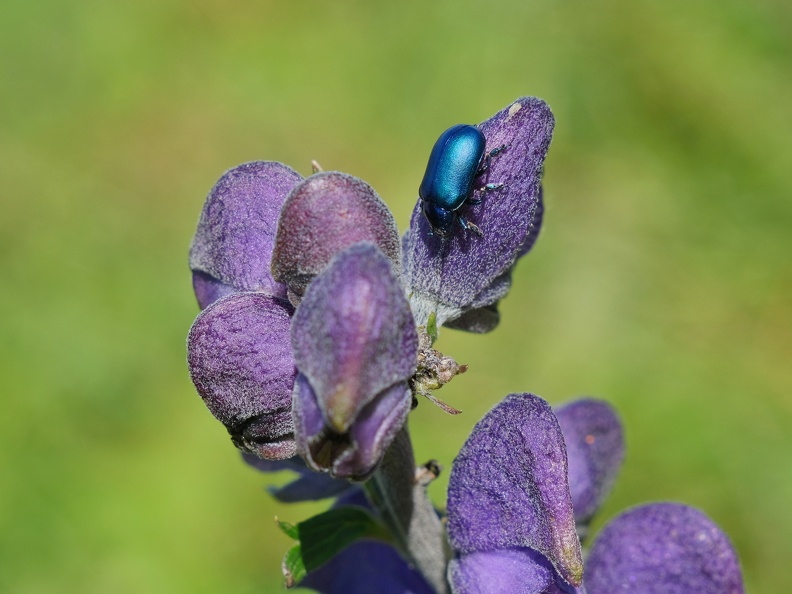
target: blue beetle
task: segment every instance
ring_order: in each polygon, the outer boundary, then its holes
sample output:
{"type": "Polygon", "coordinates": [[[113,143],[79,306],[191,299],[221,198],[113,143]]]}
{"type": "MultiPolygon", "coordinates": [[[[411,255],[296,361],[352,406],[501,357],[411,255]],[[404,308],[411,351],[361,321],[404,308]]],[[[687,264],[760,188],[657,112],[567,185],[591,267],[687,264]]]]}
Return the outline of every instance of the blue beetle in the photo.
{"type": "MultiPolygon", "coordinates": [[[[483,235],[478,227],[461,216],[458,211],[465,203],[478,204],[481,200],[469,200],[475,179],[485,172],[489,165],[489,160],[503,150],[505,146],[499,147],[485,154],[486,139],[483,134],[477,127],[470,125],[456,125],[443,132],[432,149],[424,176],[419,189],[419,195],[422,202],[422,211],[430,225],[433,233],[443,237],[447,236],[455,220],[465,229],[483,235]]],[[[503,184],[485,184],[482,189],[493,190],[502,188],[503,184]]]]}

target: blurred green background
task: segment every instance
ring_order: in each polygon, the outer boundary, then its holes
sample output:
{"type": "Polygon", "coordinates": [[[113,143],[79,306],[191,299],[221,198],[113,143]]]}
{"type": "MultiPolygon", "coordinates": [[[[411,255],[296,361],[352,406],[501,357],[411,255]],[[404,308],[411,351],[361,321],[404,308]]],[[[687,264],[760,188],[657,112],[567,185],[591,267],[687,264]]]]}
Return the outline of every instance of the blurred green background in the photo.
{"type": "MultiPolygon", "coordinates": [[[[513,293],[502,303],[503,325],[487,336],[444,331],[438,347],[472,367],[439,395],[465,412],[455,419],[424,403],[411,420],[419,460],[435,457],[448,466],[472,425],[508,392],[532,391],[556,403],[584,394],[605,397],[619,408],[626,424],[629,457],[595,528],[626,506],[657,499],[683,500],[704,510],[729,533],[739,552],[750,592],[792,592],[792,340],[792,5],[786,0],[475,2],[247,2],[240,0],[144,0],[133,2],[5,0],[0,8],[0,388],[0,591],[13,593],[280,592],[279,559],[290,541],[273,527],[272,516],[299,521],[322,506],[274,506],[263,489],[288,477],[260,475],[245,467],[194,391],[185,366],[185,335],[198,310],[191,292],[186,253],[205,195],[224,170],[250,159],[279,159],[307,175],[311,158],[371,182],[405,228],[432,142],[450,124],[481,122],[523,94],[543,97],[554,110],[558,124],[546,167],[547,220],[536,248],[517,268],[513,293]]],[[[431,489],[436,502],[443,504],[447,473],[431,489]]]]}

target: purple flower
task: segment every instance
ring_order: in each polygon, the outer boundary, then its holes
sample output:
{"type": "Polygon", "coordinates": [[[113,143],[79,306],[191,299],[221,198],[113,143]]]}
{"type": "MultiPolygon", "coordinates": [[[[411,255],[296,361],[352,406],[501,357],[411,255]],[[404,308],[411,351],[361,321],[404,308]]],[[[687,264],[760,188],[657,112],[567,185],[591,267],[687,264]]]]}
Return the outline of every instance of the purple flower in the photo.
{"type": "Polygon", "coordinates": [[[288,286],[290,300],[297,305],[313,277],[323,270],[335,255],[353,244],[365,241],[374,243],[390,260],[399,275],[401,248],[395,220],[385,204],[369,185],[355,177],[340,172],[323,172],[311,176],[295,187],[287,198],[281,212],[272,259],[272,271],[276,280],[288,286]]]}
{"type": "Polygon", "coordinates": [[[569,484],[578,532],[581,535],[609,492],[624,458],[624,440],[621,422],[615,410],[607,402],[588,398],[578,400],[558,407],[554,411],[562,431],[565,443],[569,468],[569,484]]]}
{"type": "Polygon", "coordinates": [[[623,451],[622,433],[615,413],[605,404],[588,398],[559,408],[559,423],[545,401],[530,394],[512,394],[490,411],[476,427],[454,463],[449,486],[448,521],[449,538],[458,555],[448,567],[453,594],[484,594],[508,591],[532,594],[571,592],[594,594],[637,592],[649,594],[743,594],[739,562],[725,534],[701,512],[682,504],[654,503],[628,511],[607,525],[595,542],[584,573],[578,545],[568,544],[574,532],[573,515],[585,523],[589,521],[605,494],[621,462],[623,451]],[[568,484],[577,485],[570,494],[568,484]]]}
{"type": "Polygon", "coordinates": [[[487,151],[505,144],[505,150],[493,158],[486,174],[480,178],[481,183],[504,183],[504,188],[483,195],[481,204],[462,206],[462,215],[482,231],[483,237],[456,228],[448,238],[431,234],[431,227],[422,215],[420,202],[414,209],[410,228],[403,238],[405,282],[412,294],[411,302],[418,324],[424,324],[432,312],[437,312],[437,323],[474,332],[486,332],[494,328],[499,320],[496,303],[507,294],[511,284],[511,272],[518,258],[528,252],[535,242],[542,219],[541,184],[542,167],[551,139],[554,121],[551,111],[543,101],[535,98],[521,98],[479,126],[486,139],[487,151]]]}
{"type": "Polygon", "coordinates": [[[295,313],[292,329],[292,340],[298,372],[294,394],[294,418],[298,449],[309,465],[318,470],[327,470],[338,476],[361,480],[371,473],[405,421],[412,402],[412,394],[407,382],[416,369],[418,341],[415,325],[409,306],[390,262],[372,243],[360,243],[335,256],[330,264],[309,286],[295,313]]]}
{"type": "MultiPolygon", "coordinates": [[[[348,481],[367,481],[389,453],[368,491],[377,508],[371,511],[391,532],[393,546],[377,541],[356,542],[338,554],[339,542],[302,524],[286,562],[292,577],[304,575],[298,563],[319,550],[322,565],[304,563],[312,570],[303,584],[325,593],[447,594],[449,584],[453,594],[610,594],[630,591],[645,594],[743,594],[738,557],[725,534],[701,512],[682,504],[656,503],[628,510],[603,528],[584,567],[581,542],[615,479],[624,457],[624,436],[618,415],[607,403],[587,398],[553,409],[533,394],[510,394],[477,424],[452,466],[447,511],[447,537],[454,554],[449,564],[441,521],[425,494],[433,473],[417,473],[405,426],[416,393],[428,396],[466,368],[433,348],[432,314],[439,325],[475,332],[491,331],[499,322],[498,303],[509,291],[515,262],[533,248],[543,221],[542,169],[554,126],[553,114],[542,100],[522,97],[480,125],[491,158],[475,182],[474,193],[451,219],[467,220],[472,233],[460,224],[435,235],[417,204],[408,230],[400,241],[393,216],[372,188],[357,178],[338,172],[319,173],[306,179],[284,165],[272,162],[248,162],[225,173],[208,195],[190,251],[194,290],[201,310],[188,335],[188,363],[192,381],[210,412],[223,423],[247,462],[263,471],[294,470],[299,478],[270,492],[284,503],[340,496],[339,504],[366,505],[361,488],[348,481]]],[[[331,513],[331,527],[350,528],[331,513]]]]}
{"type": "MultiPolygon", "coordinates": [[[[575,529],[574,514],[567,479],[567,461],[561,429],[548,404],[533,394],[513,394],[508,396],[478,423],[454,462],[450,478],[448,500],[448,532],[451,545],[461,555],[451,563],[450,578],[477,575],[487,566],[476,553],[490,553],[507,550],[514,562],[509,565],[517,569],[523,565],[532,565],[532,552],[540,554],[551,563],[556,572],[541,573],[551,581],[556,573],[567,582],[576,586],[581,584],[583,566],[580,545],[575,529]]],[[[451,582],[457,592],[477,592],[463,586],[469,582],[451,582]]]]}
{"type": "Polygon", "coordinates": [[[286,166],[276,162],[257,161],[240,165],[226,172],[214,186],[207,197],[190,250],[190,266],[193,272],[193,285],[200,307],[204,308],[222,296],[239,291],[255,291],[282,298],[286,297],[286,287],[274,280],[270,271],[270,264],[279,213],[288,193],[302,180],[302,176],[286,166]]]}
{"type": "MultiPolygon", "coordinates": [[[[331,336],[316,335],[319,321],[333,314],[336,320],[367,304],[339,288],[349,280],[340,275],[334,287],[340,300],[314,294],[309,331],[292,332],[299,374],[293,389],[300,449],[312,467],[327,469],[340,476],[361,478],[369,474],[407,415],[411,398],[406,382],[416,369],[412,341],[416,327],[397,282],[405,266],[404,280],[421,324],[436,310],[441,323],[473,331],[486,331],[498,323],[497,302],[509,289],[514,262],[534,244],[541,220],[541,169],[553,126],[553,117],[546,105],[536,98],[522,98],[479,126],[491,146],[507,146],[492,162],[487,175],[505,186],[465,214],[484,231],[484,237],[467,236],[460,227],[444,241],[430,235],[418,208],[404,240],[404,258],[394,218],[372,188],[357,178],[338,172],[320,173],[305,179],[284,164],[252,161],[224,173],[207,198],[190,251],[193,284],[200,307],[238,295],[196,321],[188,343],[190,373],[209,410],[225,424],[239,448],[267,458],[289,456],[294,452],[287,394],[295,373],[286,332],[292,307],[298,305],[311,284],[337,254],[360,242],[372,242],[385,257],[385,263],[376,264],[383,280],[370,293],[374,300],[386,295],[391,300],[369,308],[379,320],[393,319],[395,332],[379,339],[379,351],[341,354],[328,347],[335,340],[363,340],[366,329],[354,328],[354,322],[338,322],[331,336]]],[[[425,368],[422,373],[434,379],[435,371],[425,368]]]]}
{"type": "Polygon", "coordinates": [[[282,459],[295,455],[292,399],[296,397],[301,437],[323,413],[330,423],[325,439],[312,432],[312,444],[333,444],[331,448],[303,447],[314,469],[333,459],[337,475],[355,477],[370,473],[408,414],[411,397],[406,382],[415,367],[415,326],[392,267],[400,267],[401,248],[395,221],[376,193],[363,181],[338,172],[321,173],[304,180],[290,169],[278,163],[256,162],[239,166],[223,175],[207,198],[190,253],[195,292],[201,307],[206,307],[194,324],[188,339],[188,362],[192,379],[210,411],[226,426],[236,446],[264,459],[282,459]],[[319,319],[334,323],[331,337],[314,336],[319,340],[362,340],[366,330],[358,327],[362,320],[372,324],[370,331],[383,331],[377,352],[367,353],[348,351],[346,361],[320,359],[340,354],[308,346],[303,333],[295,332],[301,371],[297,384],[291,336],[292,303],[298,303],[313,277],[322,271],[337,253],[364,240],[373,242],[350,268],[343,264],[335,299],[317,293],[298,318],[321,334],[319,319]],[[389,319],[399,324],[398,335],[384,331],[389,319]],[[355,292],[369,280],[370,293],[355,292]],[[389,340],[396,338],[394,353],[387,351],[389,340]],[[321,369],[331,369],[331,376],[321,374],[321,369]],[[336,444],[335,439],[349,440],[348,444],[336,444]]]}
{"type": "Polygon", "coordinates": [[[225,425],[236,446],[243,450],[265,458],[280,459],[291,457],[296,453],[291,413],[291,399],[295,370],[289,338],[291,308],[287,303],[262,293],[235,293],[224,297],[207,307],[196,319],[188,336],[188,364],[193,382],[211,413],[225,425]]]}
{"type": "Polygon", "coordinates": [[[697,509],[679,503],[655,503],[634,508],[623,513],[606,525],[593,544],[586,568],[586,585],[588,594],[614,594],[639,592],[643,594],[743,594],[744,590],[738,558],[728,538],[710,519],[697,509]]]}

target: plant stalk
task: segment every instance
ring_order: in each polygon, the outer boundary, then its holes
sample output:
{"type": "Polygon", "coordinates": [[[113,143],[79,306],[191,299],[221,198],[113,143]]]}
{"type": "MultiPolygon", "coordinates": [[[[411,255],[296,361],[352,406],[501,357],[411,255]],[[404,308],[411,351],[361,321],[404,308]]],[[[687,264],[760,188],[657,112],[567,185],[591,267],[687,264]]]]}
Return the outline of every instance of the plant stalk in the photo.
{"type": "Polygon", "coordinates": [[[446,569],[450,554],[441,522],[428,496],[426,483],[416,481],[416,466],[410,437],[406,425],[401,430],[385,455],[379,468],[366,484],[366,490],[369,498],[395,536],[409,563],[418,569],[438,594],[450,594],[446,576],[446,569]]]}

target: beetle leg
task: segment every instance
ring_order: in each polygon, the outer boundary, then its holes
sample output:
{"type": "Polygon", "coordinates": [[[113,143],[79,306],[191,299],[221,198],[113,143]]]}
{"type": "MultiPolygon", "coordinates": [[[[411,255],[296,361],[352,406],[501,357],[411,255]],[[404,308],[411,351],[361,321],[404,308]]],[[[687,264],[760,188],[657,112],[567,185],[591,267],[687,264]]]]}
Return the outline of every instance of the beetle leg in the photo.
{"type": "Polygon", "coordinates": [[[506,149],[506,145],[502,145],[492,150],[482,158],[482,161],[480,166],[476,173],[476,177],[480,176],[488,170],[490,166],[491,159],[506,149]]]}
{"type": "MultiPolygon", "coordinates": [[[[491,191],[500,190],[504,188],[506,184],[500,183],[489,183],[481,187],[477,188],[476,187],[476,191],[490,192],[491,191]]],[[[482,201],[479,199],[477,203],[471,200],[467,200],[469,204],[474,204],[479,203],[482,201]]]]}
{"type": "Polygon", "coordinates": [[[462,216],[458,216],[458,220],[461,226],[466,230],[471,231],[480,237],[483,237],[483,233],[478,226],[473,223],[468,221],[462,216]]]}
{"type": "Polygon", "coordinates": [[[494,157],[496,156],[507,148],[507,145],[503,144],[503,145],[491,150],[489,154],[490,157],[494,157]]]}

